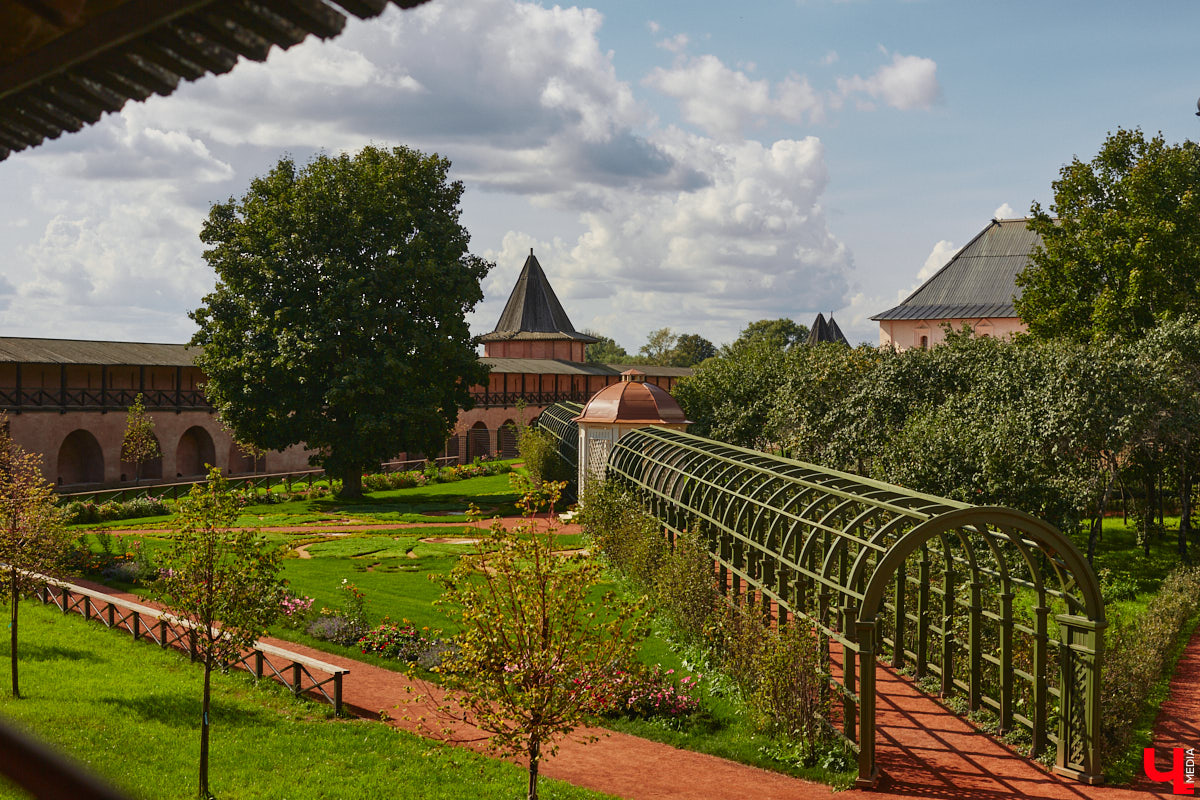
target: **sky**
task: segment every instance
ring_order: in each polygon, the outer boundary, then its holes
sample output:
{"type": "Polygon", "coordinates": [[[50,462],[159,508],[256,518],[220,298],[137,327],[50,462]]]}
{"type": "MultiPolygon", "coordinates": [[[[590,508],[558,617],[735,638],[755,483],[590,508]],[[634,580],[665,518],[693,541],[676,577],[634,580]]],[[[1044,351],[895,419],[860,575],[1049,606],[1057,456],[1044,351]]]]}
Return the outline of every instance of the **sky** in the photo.
{"type": "Polygon", "coordinates": [[[302,164],[316,154],[404,144],[451,159],[451,177],[463,182],[462,215],[474,253],[495,262],[470,322],[476,335],[492,330],[527,254],[532,247],[576,328],[600,332],[635,352],[653,329],[699,334],[720,345],[753,320],[786,317],[808,325],[818,312],[833,313],[852,343],[879,341],[874,315],[898,303],[995,217],[1025,217],[1033,201],[1052,204],[1052,181],[1071,158],[1091,159],[1110,130],[1138,127],[1174,142],[1200,138],[1200,2],[977,2],[957,0],[803,0],[754,3],[619,0],[570,7],[501,0],[434,0],[415,10],[390,9],[374,21],[351,20],[340,38],[308,41],[261,64],[243,61],[231,73],[181,85],[172,96],[130,104],[96,124],[0,163],[0,335],[168,342],[185,342],[195,330],[187,315],[215,285],[197,234],[211,204],[239,196],[286,153],[302,164]]]}

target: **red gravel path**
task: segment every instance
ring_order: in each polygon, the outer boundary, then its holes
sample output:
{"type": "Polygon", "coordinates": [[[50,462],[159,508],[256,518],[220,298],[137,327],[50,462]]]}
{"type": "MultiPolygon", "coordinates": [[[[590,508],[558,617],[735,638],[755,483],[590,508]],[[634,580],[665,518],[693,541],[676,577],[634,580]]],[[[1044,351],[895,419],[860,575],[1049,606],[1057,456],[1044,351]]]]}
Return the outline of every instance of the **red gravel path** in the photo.
{"type": "MultiPolygon", "coordinates": [[[[1052,775],[974,728],[881,664],[878,671],[877,756],[883,776],[875,790],[837,793],[838,800],[874,800],[918,798],[988,800],[1019,797],[1040,800],[1136,800],[1171,797],[1170,786],[1144,781],[1130,788],[1090,787],[1052,775]]],[[[572,739],[563,742],[559,755],[544,763],[542,774],[634,800],[825,800],[835,793],[828,787],[626,735],[595,729],[580,732],[601,737],[586,746],[572,739]]],[[[344,700],[356,713],[376,719],[385,710],[394,726],[414,729],[421,726],[403,718],[429,713],[406,703],[410,681],[398,673],[285,641],[267,639],[270,643],[350,669],[344,683],[344,700]]],[[[1161,710],[1155,737],[1161,767],[1169,765],[1168,747],[1200,745],[1200,638],[1197,634],[1187,646],[1171,686],[1171,697],[1161,710]]],[[[95,589],[142,602],[139,598],[92,585],[95,589]]],[[[429,692],[429,686],[417,686],[416,692],[429,692]]]]}

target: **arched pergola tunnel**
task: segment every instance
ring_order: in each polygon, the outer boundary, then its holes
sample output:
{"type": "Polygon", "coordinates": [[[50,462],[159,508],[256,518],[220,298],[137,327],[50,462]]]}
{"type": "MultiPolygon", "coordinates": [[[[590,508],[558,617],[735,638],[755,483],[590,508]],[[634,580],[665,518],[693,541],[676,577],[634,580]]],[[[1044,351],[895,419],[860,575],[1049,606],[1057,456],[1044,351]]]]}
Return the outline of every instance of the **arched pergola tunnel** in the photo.
{"type": "MultiPolygon", "coordinates": [[[[858,752],[860,785],[875,781],[875,671],[878,657],[911,670],[915,678],[936,678],[944,695],[960,694],[972,710],[991,709],[1003,731],[1026,728],[1035,754],[1056,747],[1056,770],[1089,783],[1102,779],[1098,753],[1100,668],[1103,657],[1104,610],[1094,573],[1068,538],[1032,516],[1007,508],[973,506],[663,428],[640,428],[620,439],[608,459],[607,475],[639,496],[672,537],[692,528],[709,544],[725,591],[774,605],[781,619],[793,615],[809,620],[819,634],[822,654],[839,647],[842,668],[828,670],[833,696],[840,699],[840,718],[828,722],[858,752]]],[[[564,448],[578,445],[565,431],[558,437],[564,448]]]]}

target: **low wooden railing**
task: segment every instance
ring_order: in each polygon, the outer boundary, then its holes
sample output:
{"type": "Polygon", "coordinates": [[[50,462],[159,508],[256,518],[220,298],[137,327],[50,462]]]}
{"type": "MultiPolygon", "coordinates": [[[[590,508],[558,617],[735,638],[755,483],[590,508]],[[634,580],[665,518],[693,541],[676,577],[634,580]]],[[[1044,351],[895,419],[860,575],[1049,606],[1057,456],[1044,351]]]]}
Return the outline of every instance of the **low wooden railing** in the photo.
{"type": "Polygon", "coordinates": [[[198,410],[211,411],[212,407],[201,389],[156,389],[46,388],[22,389],[10,388],[0,388],[0,409],[11,412],[67,409],[74,410],[124,411],[134,404],[137,395],[142,394],[145,407],[149,410],[198,410]]]}
{"type": "MultiPolygon", "coordinates": [[[[45,604],[53,604],[65,614],[74,611],[86,619],[98,621],[109,628],[122,628],[131,633],[134,640],[149,639],[163,648],[173,647],[196,658],[196,642],[192,632],[195,628],[193,624],[168,612],[47,576],[32,574],[41,583],[35,595],[45,604]]],[[[294,695],[319,696],[332,705],[336,716],[341,714],[343,678],[350,670],[263,642],[257,642],[231,666],[243,667],[260,679],[267,674],[287,686],[294,695]],[[327,676],[319,681],[314,672],[327,676]]]]}

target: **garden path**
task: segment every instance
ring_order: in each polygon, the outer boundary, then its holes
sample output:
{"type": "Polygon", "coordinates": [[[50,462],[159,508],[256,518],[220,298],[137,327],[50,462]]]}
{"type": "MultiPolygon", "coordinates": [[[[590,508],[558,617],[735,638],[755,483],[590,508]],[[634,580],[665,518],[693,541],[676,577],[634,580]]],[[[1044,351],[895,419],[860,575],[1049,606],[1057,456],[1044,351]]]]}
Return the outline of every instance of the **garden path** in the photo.
{"type": "MultiPolygon", "coordinates": [[[[249,530],[260,530],[275,533],[304,534],[339,534],[432,528],[449,528],[459,526],[472,530],[477,529],[469,522],[373,523],[327,521],[288,526],[274,526],[258,528],[243,528],[249,530]]],[[[551,521],[548,514],[538,514],[534,521],[538,530],[543,531],[552,525],[558,535],[581,534],[581,526],[577,523],[565,523],[555,520],[551,521]]],[[[107,529],[108,533],[117,536],[160,536],[171,529],[107,529]]],[[[520,516],[496,517],[508,530],[527,523],[526,517],[520,516]]],[[[493,519],[485,519],[478,524],[479,528],[489,527],[493,519]]]]}
{"type": "MultiPolygon", "coordinates": [[[[1055,776],[979,731],[881,664],[878,671],[877,758],[883,774],[875,790],[836,793],[837,800],[907,800],[912,797],[955,800],[1000,800],[1004,798],[1031,798],[1035,800],[1141,800],[1172,797],[1169,785],[1143,781],[1129,788],[1090,787],[1055,776]]],[[[835,795],[829,787],[619,733],[587,728],[580,735],[600,737],[590,745],[578,742],[578,736],[563,742],[559,754],[545,762],[541,774],[634,800],[824,800],[835,795]]],[[[414,684],[402,674],[290,642],[266,639],[270,643],[350,669],[344,684],[344,700],[357,715],[377,719],[385,711],[391,725],[429,735],[441,724],[422,724],[417,720],[423,713],[432,716],[433,705],[408,702],[412,692],[436,694],[438,688],[414,684]]],[[[1166,766],[1168,747],[1200,745],[1200,632],[1185,649],[1155,729],[1160,765],[1166,766]]],[[[458,725],[454,739],[476,739],[477,733],[458,725]]],[[[96,589],[143,603],[143,599],[97,585],[96,589]]]]}

